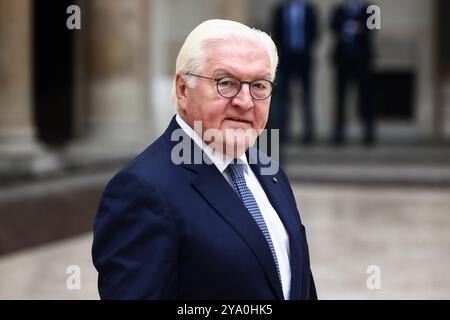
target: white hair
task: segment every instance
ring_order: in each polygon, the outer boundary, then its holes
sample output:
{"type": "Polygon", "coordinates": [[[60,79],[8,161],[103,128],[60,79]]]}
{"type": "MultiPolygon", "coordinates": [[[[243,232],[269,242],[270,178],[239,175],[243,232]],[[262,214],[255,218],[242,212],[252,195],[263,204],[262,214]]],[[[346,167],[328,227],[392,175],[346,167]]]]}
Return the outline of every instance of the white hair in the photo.
{"type": "MultiPolygon", "coordinates": [[[[172,99],[176,103],[176,75],[179,74],[184,77],[184,73],[201,73],[206,60],[205,47],[210,44],[219,43],[223,41],[227,42],[232,41],[249,40],[262,45],[266,50],[270,60],[271,66],[271,81],[275,78],[276,69],[278,64],[278,58],[277,49],[271,37],[266,33],[260,30],[249,27],[241,23],[229,20],[213,19],[205,21],[192,30],[186,39],[177,56],[175,73],[172,91],[172,99]]],[[[196,77],[185,77],[188,86],[191,87],[195,86],[196,77]]]]}

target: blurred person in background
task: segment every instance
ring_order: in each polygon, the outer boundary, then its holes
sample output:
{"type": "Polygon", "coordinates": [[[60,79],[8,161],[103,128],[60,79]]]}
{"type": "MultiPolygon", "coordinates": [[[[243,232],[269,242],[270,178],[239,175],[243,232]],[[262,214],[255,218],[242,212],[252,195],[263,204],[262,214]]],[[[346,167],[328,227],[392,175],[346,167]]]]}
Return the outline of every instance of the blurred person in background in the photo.
{"type": "Polygon", "coordinates": [[[276,94],[277,100],[275,106],[277,108],[278,126],[280,130],[280,137],[282,145],[289,140],[289,131],[288,133],[290,97],[289,91],[292,81],[296,79],[300,80],[302,89],[303,119],[303,134],[302,141],[305,145],[313,143],[315,137],[314,112],[311,99],[312,95],[312,81],[311,77],[313,70],[313,59],[312,55],[313,47],[317,37],[317,16],[315,8],[309,1],[303,0],[287,0],[276,8],[274,12],[273,25],[274,39],[279,50],[280,60],[277,82],[276,94]]]}
{"type": "Polygon", "coordinates": [[[100,298],[108,299],[317,299],[310,266],[307,240],[290,184],[281,169],[272,174],[262,174],[262,163],[269,163],[266,155],[256,151],[257,159],[252,158],[250,148],[267,122],[273,81],[278,60],[275,44],[267,34],[233,21],[223,20],[208,20],[199,25],[188,35],[178,55],[174,83],[174,99],[177,104],[177,112],[163,135],[112,178],[102,195],[95,223],[92,253],[94,264],[99,274],[98,283],[100,298]],[[174,148],[178,147],[177,135],[188,142],[188,148],[182,152],[189,157],[178,164],[174,160],[174,148]],[[212,141],[206,137],[206,130],[217,130],[220,134],[212,141]],[[238,130],[247,130],[256,134],[244,137],[238,130]],[[203,157],[199,163],[194,158],[197,150],[203,157]]]}
{"type": "Polygon", "coordinates": [[[371,99],[370,84],[374,54],[371,36],[371,31],[367,28],[366,23],[369,16],[367,9],[368,5],[359,0],[349,0],[344,3],[337,6],[332,14],[331,26],[335,39],[335,43],[333,55],[333,61],[335,65],[336,99],[334,134],[332,141],[335,145],[341,145],[345,143],[346,137],[346,97],[350,84],[354,83],[357,88],[358,96],[358,111],[364,127],[363,142],[366,145],[371,145],[375,143],[375,111],[371,99]]]}

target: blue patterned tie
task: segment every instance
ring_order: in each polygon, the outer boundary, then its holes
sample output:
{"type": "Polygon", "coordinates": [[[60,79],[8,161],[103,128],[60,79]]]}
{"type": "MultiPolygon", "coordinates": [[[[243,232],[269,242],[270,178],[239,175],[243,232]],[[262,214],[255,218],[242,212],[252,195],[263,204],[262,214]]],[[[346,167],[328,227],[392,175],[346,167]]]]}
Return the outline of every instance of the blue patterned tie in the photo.
{"type": "Polygon", "coordinates": [[[245,180],[244,173],[244,164],[230,163],[227,168],[232,178],[233,182],[233,187],[235,191],[243,202],[246,207],[261,230],[270,248],[276,267],[278,276],[281,284],[281,279],[279,267],[275,249],[272,242],[269,231],[255,199],[253,195],[247,185],[245,180]]]}

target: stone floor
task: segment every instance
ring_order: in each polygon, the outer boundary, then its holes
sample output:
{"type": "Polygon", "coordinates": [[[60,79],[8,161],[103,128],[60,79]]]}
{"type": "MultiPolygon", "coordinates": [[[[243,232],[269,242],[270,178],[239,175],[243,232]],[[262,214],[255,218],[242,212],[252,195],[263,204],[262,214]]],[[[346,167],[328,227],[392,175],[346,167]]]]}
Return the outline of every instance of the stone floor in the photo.
{"type": "Polygon", "coordinates": [[[316,280],[319,297],[323,299],[450,299],[450,190],[428,189],[402,189],[386,187],[347,187],[319,185],[297,186],[294,191],[306,225],[313,270],[316,280]],[[368,277],[367,268],[373,264],[380,268],[381,290],[368,290],[366,283],[368,277]]]}
{"type": "MultiPolygon", "coordinates": [[[[450,189],[422,188],[398,188],[378,186],[345,186],[321,184],[295,184],[294,190],[307,230],[313,271],[320,299],[450,299],[450,189]],[[368,290],[366,283],[368,277],[367,268],[372,265],[379,266],[381,289],[368,290]]],[[[98,299],[96,284],[96,273],[91,264],[90,255],[91,233],[74,238],[0,257],[0,299],[98,299]],[[81,271],[81,289],[69,290],[65,284],[69,275],[66,271],[69,265],[78,265],[81,271]]]]}

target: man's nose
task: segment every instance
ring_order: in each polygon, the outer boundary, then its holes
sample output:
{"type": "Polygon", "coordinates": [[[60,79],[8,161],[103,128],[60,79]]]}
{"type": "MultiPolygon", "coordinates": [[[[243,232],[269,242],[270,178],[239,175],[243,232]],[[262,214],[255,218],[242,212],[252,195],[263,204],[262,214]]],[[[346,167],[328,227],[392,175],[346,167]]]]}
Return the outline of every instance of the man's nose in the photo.
{"type": "Polygon", "coordinates": [[[250,85],[246,83],[243,83],[241,89],[237,95],[233,98],[232,103],[246,110],[251,108],[254,104],[253,98],[252,97],[250,93],[250,85]]]}

